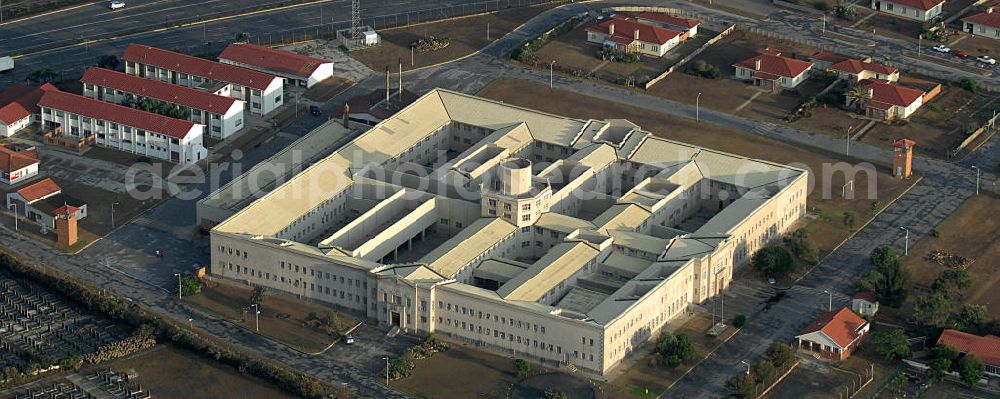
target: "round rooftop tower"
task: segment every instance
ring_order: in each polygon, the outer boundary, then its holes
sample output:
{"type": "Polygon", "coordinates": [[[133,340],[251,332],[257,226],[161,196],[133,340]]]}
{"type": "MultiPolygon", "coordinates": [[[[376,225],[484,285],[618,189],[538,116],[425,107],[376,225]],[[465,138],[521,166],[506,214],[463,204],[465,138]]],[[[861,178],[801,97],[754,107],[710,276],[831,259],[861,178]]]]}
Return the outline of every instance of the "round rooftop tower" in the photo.
{"type": "Polygon", "coordinates": [[[519,196],[530,192],[532,187],[532,174],[531,161],[523,158],[510,158],[503,161],[499,164],[499,168],[500,188],[504,194],[512,196],[519,196]]]}

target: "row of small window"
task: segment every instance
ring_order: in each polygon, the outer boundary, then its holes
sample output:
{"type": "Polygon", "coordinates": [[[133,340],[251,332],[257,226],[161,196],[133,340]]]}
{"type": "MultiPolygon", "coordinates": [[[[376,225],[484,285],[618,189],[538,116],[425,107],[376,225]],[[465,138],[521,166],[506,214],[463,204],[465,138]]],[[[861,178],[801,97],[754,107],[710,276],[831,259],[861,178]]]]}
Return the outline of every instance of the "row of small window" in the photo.
{"type": "MultiPolygon", "coordinates": [[[[449,225],[451,221],[447,218],[441,218],[439,221],[440,224],[449,225]]],[[[454,224],[455,227],[459,229],[463,228],[463,223],[456,221],[454,224]]]]}
{"type": "MultiPolygon", "coordinates": [[[[551,343],[547,344],[543,342],[493,329],[492,332],[493,337],[501,340],[505,339],[512,343],[523,344],[526,346],[532,346],[536,349],[546,350],[558,354],[562,354],[562,350],[561,346],[555,346],[551,343]]],[[[472,323],[460,322],[457,320],[453,321],[449,318],[445,319],[439,316],[439,323],[489,336],[492,329],[481,326],[476,326],[472,323]]],[[[593,361],[593,354],[583,354],[583,359],[589,361],[593,361]]],[[[581,359],[581,352],[574,350],[574,358],[581,359]]]]}
{"type": "MultiPolygon", "coordinates": [[[[98,127],[102,127],[106,126],[105,120],[95,119],[87,117],[82,117],[82,125],[88,126],[92,123],[98,127]]],[[[166,137],[154,132],[150,132],[136,128],[135,133],[139,136],[145,136],[147,132],[152,137],[166,137]]],[[[117,131],[119,128],[119,124],[114,122],[110,122],[106,124],[109,126],[111,131],[117,131]]],[[[80,121],[81,117],[77,114],[70,113],[69,116],[70,121],[80,121]]],[[[133,128],[123,125],[121,128],[122,132],[126,134],[131,134],[133,128]]],[[[43,115],[53,115],[53,110],[49,108],[43,108],[43,115]]],[[[55,118],[63,118],[66,114],[62,111],[55,111],[55,118]]],[[[171,138],[170,140],[172,144],[178,144],[180,141],[176,138],[171,138]]],[[[73,131],[78,132],[80,131],[77,127],[72,127],[73,131]]],[[[87,135],[91,134],[91,130],[84,130],[87,135]]]]}
{"type": "MultiPolygon", "coordinates": [[[[535,147],[541,149],[543,148],[550,151],[556,151],[556,146],[552,144],[548,143],[543,143],[539,141],[535,141],[534,144],[535,147]]],[[[569,147],[559,146],[559,151],[563,154],[569,154],[569,147]]]]}
{"type": "MultiPolygon", "coordinates": [[[[508,324],[512,327],[523,328],[530,330],[533,328],[535,332],[540,332],[541,334],[545,334],[545,326],[541,326],[537,324],[532,324],[528,322],[523,322],[512,318],[508,319],[507,317],[494,314],[492,317],[494,321],[503,324],[508,324]]],[[[491,318],[491,314],[480,311],[478,313],[473,309],[462,306],[454,305],[454,308],[451,303],[446,304],[439,300],[439,309],[444,309],[458,313],[459,309],[463,315],[474,316],[481,320],[483,319],[488,320],[491,318]]]]}
{"type": "Polygon", "coordinates": [[[218,248],[220,253],[225,253],[228,251],[229,256],[230,255],[234,255],[234,250],[235,252],[235,256],[237,257],[241,257],[241,255],[243,259],[248,259],[248,252],[241,252],[241,250],[230,247],[228,248],[223,245],[219,245],[218,248]]]}

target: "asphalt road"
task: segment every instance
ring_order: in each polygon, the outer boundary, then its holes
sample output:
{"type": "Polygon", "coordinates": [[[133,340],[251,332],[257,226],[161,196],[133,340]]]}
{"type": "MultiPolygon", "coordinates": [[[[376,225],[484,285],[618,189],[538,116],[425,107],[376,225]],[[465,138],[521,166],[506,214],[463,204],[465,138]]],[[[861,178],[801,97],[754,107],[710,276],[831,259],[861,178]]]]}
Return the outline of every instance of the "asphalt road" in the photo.
{"type": "MultiPolygon", "coordinates": [[[[252,2],[241,0],[157,0],[143,3],[133,2],[125,9],[112,11],[100,3],[0,25],[0,55],[28,50],[43,45],[64,44],[54,49],[36,51],[15,57],[15,70],[1,75],[0,84],[4,86],[21,81],[32,71],[47,68],[54,70],[64,78],[72,78],[86,67],[95,65],[99,56],[111,54],[120,55],[130,42],[193,53],[218,52],[241,32],[251,33],[251,41],[289,39],[306,34],[327,33],[350,26],[350,0],[332,0],[265,11],[245,13],[249,8],[264,4],[276,4],[279,0],[252,2]],[[141,33],[128,33],[144,27],[153,27],[168,22],[184,21],[199,16],[219,18],[204,23],[141,33]],[[110,35],[115,38],[88,40],[110,35]]],[[[438,19],[451,14],[483,10],[487,2],[480,0],[367,0],[362,5],[362,23],[378,26],[423,20],[438,19]]],[[[489,0],[489,9],[531,3],[539,0],[489,0]]]]}

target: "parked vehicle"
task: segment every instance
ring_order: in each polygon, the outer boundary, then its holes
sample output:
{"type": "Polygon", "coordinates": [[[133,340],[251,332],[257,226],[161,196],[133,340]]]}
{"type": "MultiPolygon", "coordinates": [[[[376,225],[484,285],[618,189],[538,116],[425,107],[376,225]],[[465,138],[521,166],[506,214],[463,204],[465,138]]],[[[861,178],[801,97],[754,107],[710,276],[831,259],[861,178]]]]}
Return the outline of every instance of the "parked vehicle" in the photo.
{"type": "Polygon", "coordinates": [[[354,344],[354,339],[352,335],[353,334],[346,334],[343,338],[343,340],[345,344],[350,345],[354,344]]]}
{"type": "Polygon", "coordinates": [[[977,62],[978,61],[985,64],[992,65],[996,64],[996,60],[987,55],[983,55],[978,57],[977,58],[977,62]]]}
{"type": "Polygon", "coordinates": [[[948,53],[952,51],[949,47],[939,44],[932,47],[933,50],[939,52],[944,53],[948,53]]]}
{"type": "Polygon", "coordinates": [[[951,53],[956,56],[960,58],[965,58],[969,57],[969,54],[966,52],[957,49],[953,49],[951,53]]]}
{"type": "Polygon", "coordinates": [[[2,56],[4,57],[0,57],[0,72],[8,71],[14,69],[14,61],[12,57],[8,56],[2,56]]]}
{"type": "Polygon", "coordinates": [[[310,113],[315,116],[321,116],[322,114],[322,112],[318,106],[313,105],[309,107],[310,113]]]}
{"type": "Polygon", "coordinates": [[[124,8],[126,4],[124,0],[114,0],[110,2],[109,7],[110,9],[115,10],[119,9],[124,8]]]}

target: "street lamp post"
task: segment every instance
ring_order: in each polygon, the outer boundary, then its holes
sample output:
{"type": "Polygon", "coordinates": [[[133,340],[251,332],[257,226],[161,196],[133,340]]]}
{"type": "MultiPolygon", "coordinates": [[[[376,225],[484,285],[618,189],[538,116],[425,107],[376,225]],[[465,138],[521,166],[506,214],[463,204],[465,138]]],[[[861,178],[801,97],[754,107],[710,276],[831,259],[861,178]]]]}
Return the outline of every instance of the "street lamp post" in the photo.
{"type": "Polygon", "coordinates": [[[118,203],[120,202],[112,202],[111,205],[111,224],[112,230],[115,226],[115,221],[114,217],[115,213],[115,206],[120,204],[118,203]]]}
{"type": "Polygon", "coordinates": [[[386,363],[386,385],[389,386],[389,358],[387,357],[383,357],[383,361],[384,359],[386,363]]]}
{"type": "Polygon", "coordinates": [[[976,186],[975,193],[978,197],[979,193],[980,181],[980,169],[976,166],[974,166],[970,167],[976,171],[976,186]]]}
{"type": "Polygon", "coordinates": [[[174,273],[174,274],[178,279],[178,298],[182,300],[182,277],[180,273],[174,273]]]}
{"type": "Polygon", "coordinates": [[[740,363],[746,365],[747,370],[746,371],[746,375],[750,376],[750,364],[745,360],[741,360],[740,363]]]}
{"type": "Polygon", "coordinates": [[[188,318],[189,326],[189,328],[193,329],[193,318],[188,318]]]}
{"type": "Polygon", "coordinates": [[[703,93],[699,92],[696,97],[696,121],[700,121],[700,97],[703,93]]]}
{"type": "Polygon", "coordinates": [[[554,80],[553,69],[555,61],[556,60],[552,60],[550,63],[550,89],[552,89],[554,80]]]}
{"type": "Polygon", "coordinates": [[[257,303],[255,303],[251,305],[254,309],[255,321],[255,329],[258,333],[259,331],[259,313],[260,315],[259,306],[257,303]]]}
{"type": "Polygon", "coordinates": [[[922,42],[922,34],[921,34],[919,35],[918,36],[918,56],[922,55],[921,54],[922,42]]]}
{"type": "Polygon", "coordinates": [[[851,138],[851,134],[850,134],[853,127],[854,126],[849,126],[846,131],[846,146],[845,155],[849,157],[850,144],[851,138]]]}
{"type": "Polygon", "coordinates": [[[832,291],[826,290],[823,291],[823,292],[828,294],[829,295],[828,306],[828,312],[831,311],[832,311],[832,291]]]}
{"type": "Polygon", "coordinates": [[[13,212],[14,219],[14,223],[15,231],[19,230],[18,229],[18,217],[16,204],[10,204],[8,208],[9,209],[13,212]]]}
{"type": "Polygon", "coordinates": [[[904,241],[904,255],[905,257],[908,253],[908,242],[909,230],[905,227],[899,227],[905,232],[904,241]]]}

